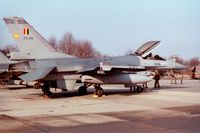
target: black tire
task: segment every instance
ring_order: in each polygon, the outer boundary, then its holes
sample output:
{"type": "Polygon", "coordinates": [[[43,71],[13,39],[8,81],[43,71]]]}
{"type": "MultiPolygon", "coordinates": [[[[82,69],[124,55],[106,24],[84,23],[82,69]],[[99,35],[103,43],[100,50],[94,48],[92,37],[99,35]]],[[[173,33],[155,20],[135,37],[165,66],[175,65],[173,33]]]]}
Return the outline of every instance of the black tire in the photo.
{"type": "Polygon", "coordinates": [[[96,96],[97,94],[99,98],[100,97],[104,95],[104,91],[100,86],[96,91],[96,96]]]}
{"type": "Polygon", "coordinates": [[[53,93],[50,91],[49,91],[45,94],[48,96],[52,96],[53,93]]]}
{"type": "Polygon", "coordinates": [[[50,90],[49,83],[47,82],[46,81],[42,87],[42,90],[44,94],[44,95],[51,96],[52,94],[52,92],[50,90]]]}
{"type": "Polygon", "coordinates": [[[3,86],[4,86],[8,83],[6,81],[2,81],[1,84],[3,86]]]}
{"type": "Polygon", "coordinates": [[[139,86],[136,88],[136,92],[138,93],[141,93],[142,88],[139,86]]]}
{"type": "Polygon", "coordinates": [[[144,89],[142,86],[140,89],[140,93],[141,93],[145,90],[144,89]]]}
{"type": "Polygon", "coordinates": [[[88,94],[87,93],[87,88],[84,86],[80,86],[78,90],[78,95],[80,96],[88,94]]]}

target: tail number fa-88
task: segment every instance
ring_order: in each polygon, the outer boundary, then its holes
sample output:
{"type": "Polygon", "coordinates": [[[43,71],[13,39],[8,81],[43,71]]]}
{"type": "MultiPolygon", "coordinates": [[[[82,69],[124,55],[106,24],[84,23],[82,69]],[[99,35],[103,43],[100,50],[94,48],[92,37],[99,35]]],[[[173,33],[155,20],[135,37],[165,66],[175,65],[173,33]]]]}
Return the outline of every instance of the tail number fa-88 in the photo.
{"type": "Polygon", "coordinates": [[[33,37],[25,37],[24,35],[23,39],[26,40],[33,40],[33,37]]]}

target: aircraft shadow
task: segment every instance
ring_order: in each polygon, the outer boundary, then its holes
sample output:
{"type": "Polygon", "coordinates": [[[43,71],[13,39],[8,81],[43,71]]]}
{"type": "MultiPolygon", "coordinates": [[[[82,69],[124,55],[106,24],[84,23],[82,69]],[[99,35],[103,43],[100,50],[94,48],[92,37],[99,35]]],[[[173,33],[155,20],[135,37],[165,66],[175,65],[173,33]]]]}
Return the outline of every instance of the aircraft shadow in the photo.
{"type": "MultiPolygon", "coordinates": [[[[189,88],[186,86],[162,86],[159,88],[153,88],[151,87],[144,89],[144,91],[140,93],[134,92],[130,92],[130,89],[127,88],[119,89],[110,88],[112,89],[106,89],[105,88],[104,93],[106,96],[113,95],[121,95],[130,96],[134,95],[145,94],[154,92],[158,90],[173,89],[189,88]]],[[[53,93],[49,98],[55,99],[62,98],[73,97],[77,97],[75,96],[81,97],[94,94],[94,90],[93,88],[89,88],[88,91],[87,95],[79,96],[77,92],[76,91],[72,92],[60,92],[52,91],[53,93]]],[[[41,93],[38,93],[32,94],[30,95],[44,96],[41,90],[41,93]]]]}
{"type": "Polygon", "coordinates": [[[179,85],[181,86],[176,86],[170,85],[172,86],[162,86],[159,88],[153,88],[155,89],[159,89],[157,90],[164,89],[178,89],[185,88],[189,88],[189,86],[185,86],[179,85]]]}
{"type": "MultiPolygon", "coordinates": [[[[152,88],[149,89],[149,88],[145,89],[144,90],[144,91],[140,93],[134,92],[130,92],[130,89],[107,89],[103,90],[106,91],[103,93],[107,96],[112,95],[124,95],[129,96],[136,95],[144,93],[150,93],[152,92],[152,88]]],[[[56,99],[62,98],[73,97],[82,97],[90,95],[93,95],[94,93],[93,89],[89,89],[87,95],[79,96],[77,92],[76,91],[74,92],[52,92],[54,93],[50,96],[49,97],[49,98],[56,99]]],[[[44,96],[42,92],[40,93],[31,94],[31,95],[44,96]]]]}
{"type": "Polygon", "coordinates": [[[15,90],[26,89],[30,89],[24,86],[0,86],[0,89],[2,89],[15,90]]]}

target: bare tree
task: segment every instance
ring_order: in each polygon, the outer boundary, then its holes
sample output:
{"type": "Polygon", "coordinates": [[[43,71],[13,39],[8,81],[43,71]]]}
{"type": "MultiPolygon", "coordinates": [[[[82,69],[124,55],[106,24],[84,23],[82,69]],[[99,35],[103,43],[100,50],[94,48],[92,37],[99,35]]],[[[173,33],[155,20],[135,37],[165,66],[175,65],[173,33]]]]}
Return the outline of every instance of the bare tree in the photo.
{"type": "Polygon", "coordinates": [[[54,37],[56,36],[51,36],[53,37],[50,37],[48,41],[51,46],[57,50],[58,50],[58,42],[56,38],[54,37]]]}
{"type": "Polygon", "coordinates": [[[66,53],[67,54],[75,56],[82,58],[94,57],[98,56],[99,58],[101,55],[101,53],[96,51],[93,47],[91,42],[87,40],[76,40],[72,34],[73,33],[66,33],[60,41],[59,48],[59,50],[66,53]]]}
{"type": "Polygon", "coordinates": [[[94,57],[95,56],[95,52],[96,52],[94,48],[92,46],[91,42],[90,42],[86,40],[87,41],[83,41],[82,44],[83,45],[79,47],[82,47],[82,54],[81,52],[82,57],[94,57]]]}
{"type": "Polygon", "coordinates": [[[75,40],[72,34],[70,33],[65,33],[63,37],[60,41],[59,50],[60,50],[66,53],[66,54],[73,55],[74,55],[73,52],[75,49],[75,40]]]}
{"type": "Polygon", "coordinates": [[[182,64],[187,65],[185,60],[182,58],[178,56],[175,57],[176,62],[182,64]]]}
{"type": "Polygon", "coordinates": [[[128,49],[125,54],[125,55],[129,55],[135,53],[133,50],[129,49],[128,49]]]}
{"type": "Polygon", "coordinates": [[[191,58],[188,62],[189,66],[196,66],[200,64],[199,58],[197,57],[193,57],[195,58],[191,58]]]}
{"type": "Polygon", "coordinates": [[[7,55],[11,52],[16,51],[18,51],[17,47],[12,45],[7,45],[7,46],[1,49],[0,50],[3,54],[7,55]]]}

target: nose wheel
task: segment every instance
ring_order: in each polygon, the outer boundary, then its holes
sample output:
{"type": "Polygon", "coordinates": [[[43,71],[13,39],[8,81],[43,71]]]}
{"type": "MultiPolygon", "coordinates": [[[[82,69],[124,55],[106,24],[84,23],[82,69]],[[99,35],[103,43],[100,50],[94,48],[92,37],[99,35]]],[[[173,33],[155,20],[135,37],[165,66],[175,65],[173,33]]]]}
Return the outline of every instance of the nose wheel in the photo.
{"type": "Polygon", "coordinates": [[[38,89],[42,88],[41,87],[40,83],[38,82],[34,84],[33,87],[33,88],[38,89]]]}

